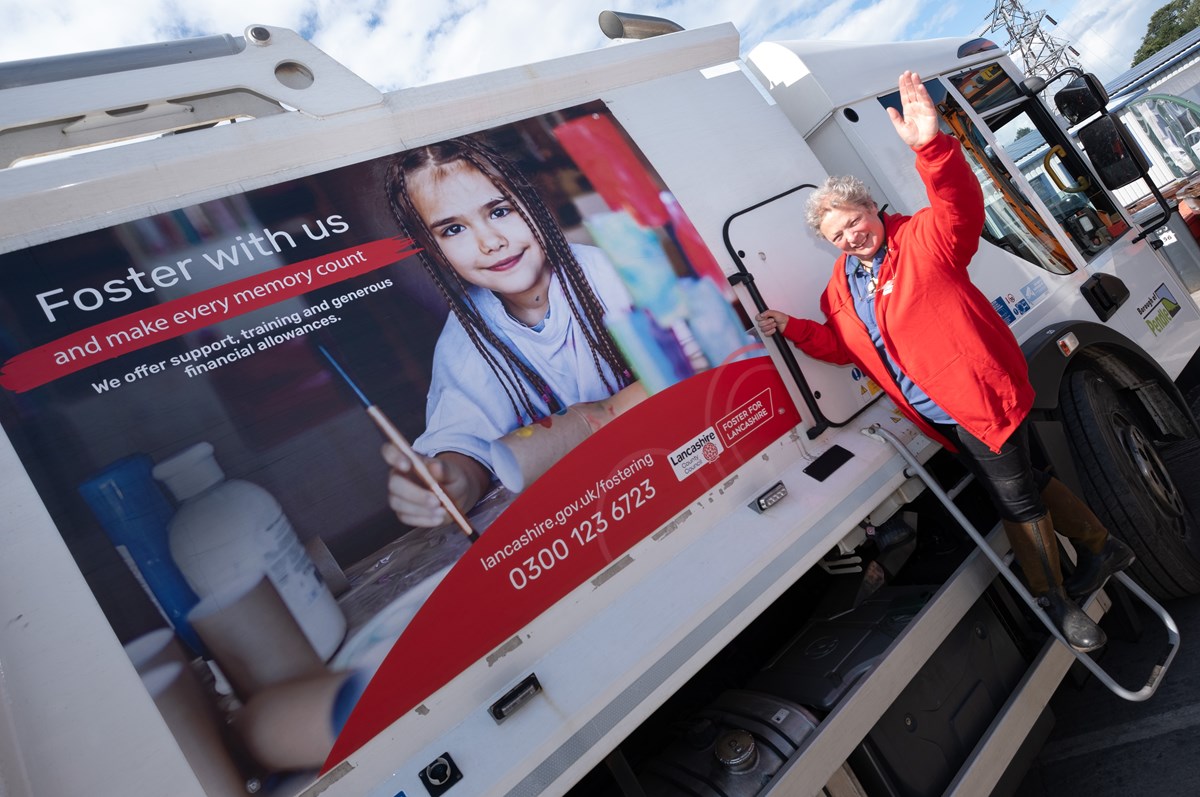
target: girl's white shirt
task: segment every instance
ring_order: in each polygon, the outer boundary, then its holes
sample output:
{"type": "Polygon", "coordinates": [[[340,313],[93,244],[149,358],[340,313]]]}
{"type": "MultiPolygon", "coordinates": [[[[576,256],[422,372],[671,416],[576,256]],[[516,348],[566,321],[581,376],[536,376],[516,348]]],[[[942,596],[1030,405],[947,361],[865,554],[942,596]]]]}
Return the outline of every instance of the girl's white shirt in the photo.
{"type": "MultiPolygon", "coordinates": [[[[500,380],[478,351],[454,314],[450,314],[435,346],[426,415],[426,431],[413,442],[414,449],[427,456],[451,450],[472,457],[491,470],[490,443],[520,426],[500,380]]],[[[590,347],[566,301],[560,281],[552,275],[548,293],[550,313],[542,329],[535,330],[513,319],[493,292],[473,286],[469,291],[486,323],[508,340],[542,377],[565,405],[604,399],[611,394],[598,373],[590,347]]],[[[592,246],[573,244],[569,245],[606,312],[628,309],[633,301],[604,251],[592,246]]],[[[549,414],[549,405],[526,384],[532,402],[542,416],[549,414]]],[[[619,384],[606,363],[600,360],[611,386],[619,384]]]]}

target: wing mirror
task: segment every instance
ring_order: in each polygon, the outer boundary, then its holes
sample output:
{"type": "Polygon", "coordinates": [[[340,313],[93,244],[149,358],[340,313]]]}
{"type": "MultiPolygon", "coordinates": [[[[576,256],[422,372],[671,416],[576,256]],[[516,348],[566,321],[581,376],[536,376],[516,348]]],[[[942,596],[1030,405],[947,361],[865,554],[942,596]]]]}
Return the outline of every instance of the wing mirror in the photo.
{"type": "Polygon", "coordinates": [[[1103,86],[1092,73],[1084,73],[1067,84],[1053,96],[1056,107],[1069,124],[1074,125],[1102,111],[1108,103],[1109,98],[1103,86]]]}
{"type": "Polygon", "coordinates": [[[1020,85],[1024,94],[1031,97],[1038,95],[1050,84],[1067,75],[1076,76],[1054,95],[1054,102],[1060,114],[1072,125],[1076,124],[1093,115],[1102,112],[1109,100],[1107,93],[1099,79],[1092,73],[1086,73],[1075,67],[1068,67],[1047,79],[1035,76],[1027,77],[1020,85]]]}
{"type": "Polygon", "coordinates": [[[1079,141],[1102,181],[1110,190],[1118,188],[1142,178],[1148,174],[1149,164],[1141,148],[1133,143],[1127,128],[1118,118],[1108,115],[1101,115],[1078,131],[1079,141]]]}

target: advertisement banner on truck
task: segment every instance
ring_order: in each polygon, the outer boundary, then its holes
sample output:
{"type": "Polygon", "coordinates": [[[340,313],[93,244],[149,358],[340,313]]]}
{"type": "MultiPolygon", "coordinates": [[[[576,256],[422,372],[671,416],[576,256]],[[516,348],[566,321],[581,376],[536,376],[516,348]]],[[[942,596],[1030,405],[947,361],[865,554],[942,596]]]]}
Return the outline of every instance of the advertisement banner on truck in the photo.
{"type": "Polygon", "coordinates": [[[602,104],[593,103],[0,255],[0,421],[102,610],[202,780],[320,771],[353,752],[663,525],[798,423],[797,411],[708,250],[664,183],[602,104]],[[218,745],[186,745],[203,725],[218,745]]]}

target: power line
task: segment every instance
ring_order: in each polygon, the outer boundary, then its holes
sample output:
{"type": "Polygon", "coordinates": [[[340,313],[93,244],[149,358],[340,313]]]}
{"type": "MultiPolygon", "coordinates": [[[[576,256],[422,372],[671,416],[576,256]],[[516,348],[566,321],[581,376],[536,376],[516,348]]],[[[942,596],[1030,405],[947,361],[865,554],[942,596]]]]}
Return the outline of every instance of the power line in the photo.
{"type": "MultiPolygon", "coordinates": [[[[1080,3],[1075,3],[1066,14],[1057,19],[1057,29],[1063,31],[1074,31],[1074,35],[1066,36],[1081,53],[1082,62],[1087,65],[1089,71],[1100,73],[1106,71],[1113,77],[1129,69],[1134,48],[1129,48],[1127,44],[1116,44],[1109,36],[1102,33],[1106,28],[1088,17],[1095,17],[1095,9],[1087,10],[1080,3]]],[[[1121,18],[1121,27],[1115,30],[1125,30],[1132,29],[1128,24],[1141,18],[1129,19],[1130,15],[1127,11],[1121,18]]]]}
{"type": "Polygon", "coordinates": [[[1048,78],[1069,66],[1078,67],[1079,52],[1067,42],[1052,35],[1042,28],[1043,19],[1053,25],[1057,25],[1056,21],[1043,10],[1027,11],[1019,0],[997,0],[989,16],[985,32],[1004,31],[1008,38],[1007,49],[1020,57],[1027,75],[1048,78]]]}

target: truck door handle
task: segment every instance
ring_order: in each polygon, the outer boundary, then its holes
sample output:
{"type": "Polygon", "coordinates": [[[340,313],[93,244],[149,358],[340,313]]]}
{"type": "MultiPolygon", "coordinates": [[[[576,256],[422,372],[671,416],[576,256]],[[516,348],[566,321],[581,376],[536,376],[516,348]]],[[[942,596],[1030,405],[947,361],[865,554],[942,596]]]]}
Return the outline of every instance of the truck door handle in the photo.
{"type": "Polygon", "coordinates": [[[1101,321],[1105,321],[1112,317],[1123,303],[1129,298],[1130,293],[1124,282],[1116,276],[1101,273],[1094,275],[1081,285],[1080,291],[1101,321]]]}

